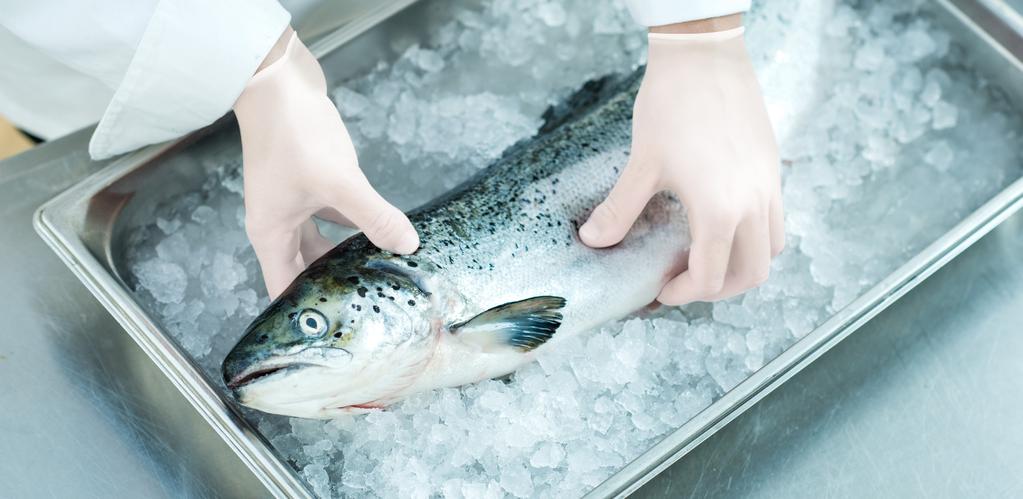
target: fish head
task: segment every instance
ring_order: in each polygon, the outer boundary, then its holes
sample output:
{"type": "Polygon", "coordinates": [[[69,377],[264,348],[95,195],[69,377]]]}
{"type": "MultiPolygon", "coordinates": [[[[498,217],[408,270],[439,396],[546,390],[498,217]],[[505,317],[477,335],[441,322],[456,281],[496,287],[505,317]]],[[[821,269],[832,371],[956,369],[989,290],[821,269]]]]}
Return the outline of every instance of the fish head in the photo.
{"type": "Polygon", "coordinates": [[[265,412],[305,418],[327,418],[373,410],[397,399],[400,392],[412,384],[428,363],[435,347],[436,335],[429,316],[431,306],[429,295],[406,276],[384,269],[361,267],[354,270],[333,267],[320,260],[300,275],[290,287],[254,320],[223,363],[223,380],[241,404],[265,412]]]}

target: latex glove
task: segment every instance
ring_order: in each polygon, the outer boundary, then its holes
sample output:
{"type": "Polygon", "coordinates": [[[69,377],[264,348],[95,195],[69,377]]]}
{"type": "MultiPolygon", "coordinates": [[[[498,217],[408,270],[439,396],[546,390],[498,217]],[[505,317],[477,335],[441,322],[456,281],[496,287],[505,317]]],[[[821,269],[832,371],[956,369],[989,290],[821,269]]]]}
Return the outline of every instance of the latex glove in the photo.
{"type": "Polygon", "coordinates": [[[258,258],[270,298],[278,296],[306,266],[334,246],[321,235],[311,218],[314,214],[357,227],[378,247],[396,253],[407,254],[415,251],[419,244],[418,235],[406,216],[376,193],[361,171],[352,142],[337,110],[327,95],[325,78],[317,60],[292,32],[279,59],[255,73],[234,106],[241,133],[247,233],[258,258]]]}
{"type": "Polygon", "coordinates": [[[743,28],[695,34],[649,34],[648,66],[634,105],[632,149],[628,164],[607,199],[596,208],[578,233],[585,244],[594,247],[608,247],[622,240],[649,200],[656,193],[667,189],[675,193],[687,209],[692,242],[686,270],[668,281],[658,296],[658,301],[671,305],[728,298],[767,280],[771,260],[785,245],[777,146],[743,38],[743,28]]]}

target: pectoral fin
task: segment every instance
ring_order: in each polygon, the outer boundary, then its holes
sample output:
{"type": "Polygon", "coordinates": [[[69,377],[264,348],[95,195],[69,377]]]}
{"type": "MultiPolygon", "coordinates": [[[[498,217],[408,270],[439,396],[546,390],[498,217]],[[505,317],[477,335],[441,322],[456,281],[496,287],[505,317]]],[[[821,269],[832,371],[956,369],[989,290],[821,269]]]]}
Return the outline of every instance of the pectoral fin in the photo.
{"type": "Polygon", "coordinates": [[[519,301],[503,304],[485,311],[466,321],[454,324],[449,327],[450,331],[468,343],[479,345],[486,352],[498,351],[502,348],[515,348],[525,353],[539,346],[551,338],[561,324],[563,317],[559,310],[565,306],[566,302],[563,298],[552,296],[538,296],[519,301]]]}

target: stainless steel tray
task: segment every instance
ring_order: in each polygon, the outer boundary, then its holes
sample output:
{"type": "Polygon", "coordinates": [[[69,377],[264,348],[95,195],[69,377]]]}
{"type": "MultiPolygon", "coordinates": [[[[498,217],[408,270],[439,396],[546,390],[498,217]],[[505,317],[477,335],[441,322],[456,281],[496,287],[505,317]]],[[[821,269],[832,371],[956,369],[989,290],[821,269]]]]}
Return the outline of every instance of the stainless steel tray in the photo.
{"type": "Polygon", "coordinates": [[[662,473],[634,492],[633,497],[648,499],[786,498],[791,499],[848,498],[962,498],[1023,497],[1023,429],[1018,420],[1023,411],[1023,365],[1018,358],[1023,349],[1023,210],[1017,212],[921,284],[662,473]]]}
{"type": "MultiPolygon", "coordinates": [[[[234,137],[232,121],[228,118],[175,143],[151,147],[125,156],[41,207],[35,217],[36,229],[48,243],[219,434],[276,496],[311,496],[304,482],[248,423],[238,416],[189,358],[135,301],[120,274],[121,251],[125,228],[147,217],[160,199],[196,189],[208,175],[203,156],[234,137]]],[[[590,492],[589,497],[624,496],[676,461],[839,342],[1023,206],[1023,179],[1005,189],[897,270],[649,450],[590,492]]],[[[940,0],[936,4],[942,21],[958,35],[957,42],[967,47],[977,67],[1003,87],[1016,105],[1023,108],[1023,67],[1019,60],[1023,37],[1013,22],[1006,22],[993,0],[966,0],[956,3],[940,0]]],[[[393,16],[414,0],[404,0],[385,4],[311,45],[314,53],[321,58],[331,81],[351,76],[372,66],[392,36],[407,36],[425,28],[420,18],[428,13],[422,3],[393,16]]]]}

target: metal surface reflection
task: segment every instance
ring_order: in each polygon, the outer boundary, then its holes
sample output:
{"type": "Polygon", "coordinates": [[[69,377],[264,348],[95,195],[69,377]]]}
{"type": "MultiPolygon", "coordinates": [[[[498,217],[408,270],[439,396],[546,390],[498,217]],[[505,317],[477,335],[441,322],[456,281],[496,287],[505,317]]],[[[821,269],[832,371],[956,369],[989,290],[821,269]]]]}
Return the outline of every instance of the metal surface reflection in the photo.
{"type": "Polygon", "coordinates": [[[260,483],[108,313],[42,241],[31,227],[34,209],[55,194],[105,165],[89,161],[85,153],[90,130],[85,130],[0,163],[0,226],[5,231],[0,243],[0,313],[6,326],[0,337],[0,487],[1,495],[12,497],[260,497],[268,494],[260,483]]]}

